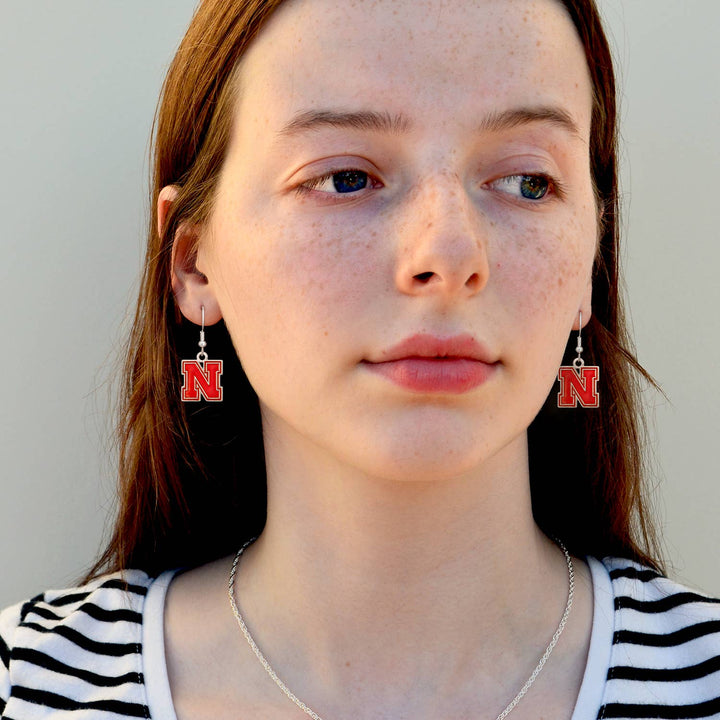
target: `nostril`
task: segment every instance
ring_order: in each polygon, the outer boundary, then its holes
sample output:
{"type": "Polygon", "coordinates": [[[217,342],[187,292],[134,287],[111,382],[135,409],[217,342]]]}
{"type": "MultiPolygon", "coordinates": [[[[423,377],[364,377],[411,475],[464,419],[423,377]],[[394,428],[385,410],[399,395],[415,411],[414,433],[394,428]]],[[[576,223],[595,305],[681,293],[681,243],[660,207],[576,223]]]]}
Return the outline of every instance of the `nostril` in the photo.
{"type": "Polygon", "coordinates": [[[427,282],[433,275],[435,273],[431,272],[425,272],[415,276],[415,277],[423,282],[427,282]]]}

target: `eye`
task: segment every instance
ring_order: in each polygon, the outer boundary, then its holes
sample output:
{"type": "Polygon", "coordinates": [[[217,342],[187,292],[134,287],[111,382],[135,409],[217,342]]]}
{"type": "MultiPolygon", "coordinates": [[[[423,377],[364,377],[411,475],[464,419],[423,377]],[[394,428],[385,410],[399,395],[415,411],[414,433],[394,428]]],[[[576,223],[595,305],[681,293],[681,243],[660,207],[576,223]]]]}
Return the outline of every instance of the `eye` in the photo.
{"type": "Polygon", "coordinates": [[[369,187],[374,187],[379,185],[367,172],[356,169],[345,169],[341,170],[337,170],[304,182],[298,188],[299,191],[312,190],[329,194],[344,194],[355,193],[369,187]]]}
{"type": "Polygon", "coordinates": [[[490,183],[491,186],[503,192],[514,196],[521,199],[535,201],[542,200],[545,196],[554,191],[556,194],[560,195],[558,184],[552,181],[548,176],[541,174],[535,174],[531,175],[512,175],[501,178],[490,183]]]}

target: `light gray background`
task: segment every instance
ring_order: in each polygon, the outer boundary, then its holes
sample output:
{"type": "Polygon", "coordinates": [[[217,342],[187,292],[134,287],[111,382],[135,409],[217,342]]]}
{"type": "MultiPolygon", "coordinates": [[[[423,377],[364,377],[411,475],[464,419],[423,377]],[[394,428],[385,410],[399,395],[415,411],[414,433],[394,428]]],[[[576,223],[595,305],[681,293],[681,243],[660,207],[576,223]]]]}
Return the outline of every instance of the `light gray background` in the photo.
{"type": "MultiPolygon", "coordinates": [[[[0,305],[2,312],[0,439],[0,607],[45,589],[73,584],[98,552],[114,492],[113,471],[105,441],[110,416],[107,380],[127,323],[127,308],[136,292],[146,225],[147,150],[150,127],[162,77],[194,8],[195,0],[0,0],[0,190],[1,218],[0,305]]],[[[716,557],[720,540],[717,436],[719,428],[718,329],[720,246],[717,220],[720,161],[720,96],[716,74],[716,31],[720,24],[720,3],[715,0],[600,0],[619,59],[622,100],[627,281],[640,360],[663,386],[671,402],[649,392],[646,400],[656,409],[653,435],[659,487],[658,503],[675,576],[720,596],[720,573],[716,557]]]]}

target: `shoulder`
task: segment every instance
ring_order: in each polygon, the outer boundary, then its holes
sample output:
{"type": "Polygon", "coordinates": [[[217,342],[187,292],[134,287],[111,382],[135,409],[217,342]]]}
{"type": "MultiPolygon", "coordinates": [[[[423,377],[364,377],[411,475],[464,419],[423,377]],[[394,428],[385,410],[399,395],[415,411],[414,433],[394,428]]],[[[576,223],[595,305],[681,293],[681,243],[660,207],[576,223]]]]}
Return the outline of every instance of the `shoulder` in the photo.
{"type": "Polygon", "coordinates": [[[685,586],[633,561],[619,558],[606,558],[601,561],[608,572],[613,592],[614,614],[613,641],[603,717],[707,717],[720,715],[720,600],[685,586]]]}
{"type": "MultiPolygon", "coordinates": [[[[635,611],[633,612],[621,612],[620,618],[631,627],[635,625],[646,625],[654,618],[658,622],[653,624],[659,629],[684,620],[710,621],[720,619],[720,600],[695,589],[683,585],[649,568],[627,559],[619,558],[604,558],[602,562],[609,574],[613,589],[615,611],[635,611]]],[[[711,635],[716,626],[703,626],[711,635]]]]}
{"type": "Polygon", "coordinates": [[[145,716],[142,688],[142,613],[144,600],[154,578],[139,570],[126,570],[102,576],[83,586],[43,592],[31,599],[6,608],[0,614],[0,716],[11,702],[14,714],[7,709],[8,715],[24,717],[23,703],[60,710],[117,708],[118,712],[145,716]]]}
{"type": "Polygon", "coordinates": [[[23,630],[32,629],[44,637],[53,633],[68,634],[67,629],[90,630],[101,628],[112,633],[116,630],[127,636],[128,625],[140,624],[142,604],[153,579],[144,572],[137,570],[126,570],[102,576],[85,585],[66,589],[48,590],[30,599],[7,608],[0,613],[0,634],[7,643],[20,633],[22,637],[29,637],[23,630]]]}

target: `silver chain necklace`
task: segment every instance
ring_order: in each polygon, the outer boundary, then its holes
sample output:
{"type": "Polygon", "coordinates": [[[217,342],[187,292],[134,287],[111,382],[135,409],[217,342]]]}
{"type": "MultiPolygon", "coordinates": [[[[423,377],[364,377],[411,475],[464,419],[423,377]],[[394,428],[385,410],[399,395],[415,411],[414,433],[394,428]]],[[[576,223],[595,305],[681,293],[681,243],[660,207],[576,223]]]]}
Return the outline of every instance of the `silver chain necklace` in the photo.
{"type": "MultiPolygon", "coordinates": [[[[258,647],[248,629],[237,606],[234,593],[234,581],[239,559],[243,552],[256,538],[252,538],[241,547],[235,557],[230,574],[228,586],[228,593],[233,613],[246,639],[254,653],[269,675],[287,697],[314,720],[323,719],[292,693],[277,675],[258,647]]],[[[564,553],[567,565],[569,583],[567,600],[565,609],[559,624],[550,642],[531,675],[507,707],[497,716],[496,720],[503,720],[516,706],[528,691],[541,671],[555,647],[566,625],[572,606],[574,594],[574,569],[569,553],[563,543],[556,541],[564,553]]]]}

